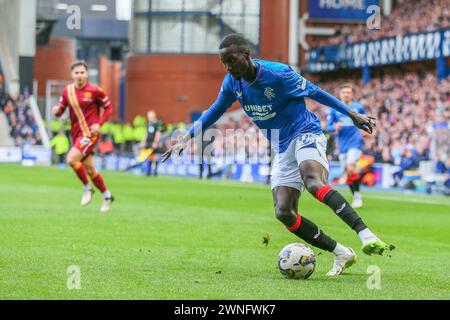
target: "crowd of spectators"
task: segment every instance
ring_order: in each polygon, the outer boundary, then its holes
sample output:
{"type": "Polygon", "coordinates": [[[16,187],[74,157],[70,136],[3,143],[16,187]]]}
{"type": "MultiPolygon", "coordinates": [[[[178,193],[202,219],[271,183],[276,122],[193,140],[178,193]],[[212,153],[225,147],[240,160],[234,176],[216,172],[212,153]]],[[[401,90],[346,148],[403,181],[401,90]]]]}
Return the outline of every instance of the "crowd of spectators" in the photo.
{"type": "Polygon", "coordinates": [[[10,129],[10,135],[14,142],[15,146],[34,145],[41,145],[42,141],[41,136],[29,103],[29,99],[27,95],[17,95],[14,97],[10,96],[3,88],[3,86],[0,86],[0,110],[6,115],[10,129]]]}
{"type": "Polygon", "coordinates": [[[382,16],[380,29],[369,29],[366,24],[350,25],[341,28],[338,35],[332,37],[322,38],[316,38],[313,46],[318,47],[328,45],[339,45],[352,43],[362,41],[376,40],[381,38],[414,33],[433,31],[450,27],[450,8],[448,0],[409,0],[400,2],[396,0],[394,8],[389,16],[382,16]]]}
{"type": "MultiPolygon", "coordinates": [[[[447,127],[450,120],[450,77],[438,83],[434,73],[408,73],[400,75],[387,75],[373,79],[365,86],[360,85],[357,81],[353,81],[356,88],[355,100],[363,104],[367,113],[377,118],[377,127],[374,134],[365,137],[364,154],[375,156],[375,161],[380,162],[406,166],[410,169],[416,169],[420,161],[449,156],[449,146],[439,145],[437,149],[439,153],[435,155],[430,154],[433,130],[437,127],[447,127]]],[[[321,116],[322,121],[326,122],[327,109],[308,99],[308,107],[321,116]]],[[[336,89],[340,86],[338,81],[333,81],[318,84],[324,89],[338,96],[336,89]]],[[[337,149],[333,148],[330,157],[331,159],[338,160],[337,149]]]]}

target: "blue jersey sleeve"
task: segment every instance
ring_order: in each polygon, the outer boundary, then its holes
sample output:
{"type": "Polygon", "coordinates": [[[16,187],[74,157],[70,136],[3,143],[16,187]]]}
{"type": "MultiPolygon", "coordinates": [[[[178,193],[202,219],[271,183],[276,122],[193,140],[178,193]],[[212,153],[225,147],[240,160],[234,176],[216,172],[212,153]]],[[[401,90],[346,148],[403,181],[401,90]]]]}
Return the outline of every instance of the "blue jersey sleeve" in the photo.
{"type": "Polygon", "coordinates": [[[290,97],[300,98],[301,97],[309,97],[315,101],[332,108],[341,113],[349,116],[349,108],[343,103],[339,100],[333,96],[312,83],[306,79],[290,68],[284,72],[283,77],[286,94],[290,97]]]}
{"type": "Polygon", "coordinates": [[[213,104],[194,124],[189,131],[190,136],[192,137],[201,131],[202,132],[215,123],[225,112],[236,100],[236,97],[230,87],[231,87],[229,82],[228,75],[224,80],[220,91],[218,96],[216,100],[213,104]]]}
{"type": "Polygon", "coordinates": [[[307,97],[314,95],[318,88],[318,87],[300,75],[291,68],[289,67],[282,75],[283,82],[285,93],[288,97],[294,98],[307,97]]]}
{"type": "Polygon", "coordinates": [[[350,109],[341,101],[327,92],[319,88],[318,88],[313,95],[308,96],[315,101],[332,108],[337,111],[345,115],[349,116],[350,114],[350,109]]]}

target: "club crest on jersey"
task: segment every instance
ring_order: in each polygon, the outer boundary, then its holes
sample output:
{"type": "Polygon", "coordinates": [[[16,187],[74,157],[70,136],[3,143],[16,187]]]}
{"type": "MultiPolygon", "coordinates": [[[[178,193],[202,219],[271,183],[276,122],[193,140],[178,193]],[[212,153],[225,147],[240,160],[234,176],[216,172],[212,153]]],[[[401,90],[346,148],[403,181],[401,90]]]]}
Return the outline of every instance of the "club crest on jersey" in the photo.
{"type": "Polygon", "coordinates": [[[297,88],[303,90],[307,89],[306,88],[307,83],[305,78],[301,77],[300,76],[299,84],[298,82],[297,88]]]}
{"type": "Polygon", "coordinates": [[[242,98],[242,94],[243,95],[241,91],[237,91],[235,92],[238,99],[242,98]]]}
{"type": "Polygon", "coordinates": [[[270,100],[274,98],[275,98],[275,96],[274,89],[269,87],[266,87],[264,93],[265,96],[270,100]]]}
{"type": "Polygon", "coordinates": [[[91,99],[92,97],[92,92],[85,92],[84,94],[84,98],[87,99],[91,99]]]}

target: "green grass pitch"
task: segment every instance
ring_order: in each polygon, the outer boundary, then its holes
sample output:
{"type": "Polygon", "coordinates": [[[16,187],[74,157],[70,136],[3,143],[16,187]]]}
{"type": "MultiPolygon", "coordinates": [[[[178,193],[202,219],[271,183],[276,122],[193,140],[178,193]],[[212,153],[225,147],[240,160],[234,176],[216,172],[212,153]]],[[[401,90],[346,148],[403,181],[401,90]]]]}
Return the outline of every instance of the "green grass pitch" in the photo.
{"type": "Polygon", "coordinates": [[[271,194],[268,186],[221,181],[200,181],[193,179],[169,177],[150,178],[128,174],[105,172],[104,177],[117,199],[108,215],[99,213],[102,196],[97,192],[92,203],[84,209],[79,206],[81,187],[74,174],[69,169],[47,168],[30,168],[11,165],[0,165],[0,299],[376,299],[450,299],[450,202],[449,198],[365,192],[365,208],[359,211],[366,223],[385,241],[397,245],[391,257],[370,257],[362,254],[358,237],[333,212],[307,194],[301,195],[300,212],[315,222],[326,232],[340,242],[354,248],[358,254],[358,263],[337,278],[328,278],[325,274],[331,268],[333,256],[316,248],[317,264],[314,274],[307,281],[284,279],[277,269],[277,254],[285,244],[300,241],[275,219],[271,194]],[[80,290],[69,290],[67,269],[73,265],[80,267],[80,290]],[[379,266],[381,289],[368,289],[368,269],[371,265],[379,266]],[[262,240],[267,233],[271,236],[267,247],[262,240]]]}

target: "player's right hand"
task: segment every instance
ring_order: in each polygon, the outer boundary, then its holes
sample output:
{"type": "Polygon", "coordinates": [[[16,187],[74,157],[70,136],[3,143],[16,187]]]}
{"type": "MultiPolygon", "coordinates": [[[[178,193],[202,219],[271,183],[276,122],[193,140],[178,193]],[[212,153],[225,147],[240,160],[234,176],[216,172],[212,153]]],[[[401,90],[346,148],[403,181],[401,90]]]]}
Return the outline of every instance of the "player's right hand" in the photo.
{"type": "Polygon", "coordinates": [[[60,107],[58,106],[54,106],[52,109],[52,114],[55,116],[57,116],[60,111],[60,107]]]}

